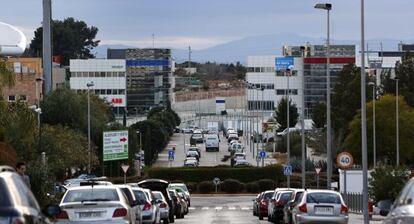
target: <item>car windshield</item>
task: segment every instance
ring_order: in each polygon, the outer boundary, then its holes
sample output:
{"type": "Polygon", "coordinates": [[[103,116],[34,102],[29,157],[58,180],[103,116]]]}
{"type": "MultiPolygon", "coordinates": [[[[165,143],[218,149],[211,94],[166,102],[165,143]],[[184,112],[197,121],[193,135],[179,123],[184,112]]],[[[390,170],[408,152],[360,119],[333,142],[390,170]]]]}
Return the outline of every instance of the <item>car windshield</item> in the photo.
{"type": "Polygon", "coordinates": [[[315,203],[319,204],[320,203],[337,204],[341,204],[341,199],[339,195],[332,193],[310,193],[306,195],[306,202],[309,203],[315,203]]]}
{"type": "Polygon", "coordinates": [[[267,200],[271,199],[274,193],[275,192],[268,192],[267,194],[266,192],[263,198],[263,199],[267,200]]]}
{"type": "Polygon", "coordinates": [[[116,190],[114,189],[96,189],[90,188],[92,189],[87,189],[69,190],[66,195],[63,201],[65,203],[74,202],[95,201],[119,201],[119,198],[116,190]]]}

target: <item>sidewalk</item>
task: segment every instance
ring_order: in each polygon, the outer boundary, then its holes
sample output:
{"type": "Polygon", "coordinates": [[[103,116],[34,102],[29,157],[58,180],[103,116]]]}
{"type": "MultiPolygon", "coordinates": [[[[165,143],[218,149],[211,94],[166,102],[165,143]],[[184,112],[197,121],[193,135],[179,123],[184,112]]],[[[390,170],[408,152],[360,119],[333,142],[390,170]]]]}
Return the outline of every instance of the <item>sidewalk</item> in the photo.
{"type": "MultiPolygon", "coordinates": [[[[364,224],[363,214],[350,213],[349,214],[349,222],[347,223],[354,224],[364,224]]],[[[370,224],[381,224],[385,217],[374,215],[376,216],[373,216],[372,220],[370,220],[370,224]]]]}

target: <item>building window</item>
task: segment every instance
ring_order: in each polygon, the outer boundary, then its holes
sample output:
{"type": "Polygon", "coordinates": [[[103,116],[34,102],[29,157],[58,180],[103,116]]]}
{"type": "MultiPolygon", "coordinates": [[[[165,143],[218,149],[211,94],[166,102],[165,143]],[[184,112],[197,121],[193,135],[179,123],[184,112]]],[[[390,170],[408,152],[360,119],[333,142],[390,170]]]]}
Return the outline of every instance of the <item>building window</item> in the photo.
{"type": "Polygon", "coordinates": [[[112,95],[112,90],[111,89],[107,89],[106,92],[107,95],[112,95]]]}
{"type": "Polygon", "coordinates": [[[125,95],[125,90],[123,89],[119,89],[119,94],[121,95],[125,95]]]}
{"type": "MultiPolygon", "coordinates": [[[[276,91],[276,95],[286,95],[287,89],[277,89],[276,91]]],[[[298,95],[298,90],[296,89],[289,89],[289,95],[298,95]]]]}
{"type": "Polygon", "coordinates": [[[8,97],[8,101],[11,102],[15,102],[16,100],[16,96],[14,95],[9,95],[8,97]]]}
{"type": "Polygon", "coordinates": [[[21,101],[26,102],[27,102],[27,96],[25,95],[20,95],[19,98],[21,101]]]}
{"type": "Polygon", "coordinates": [[[118,95],[118,91],[119,90],[115,89],[113,90],[112,91],[113,96],[114,95],[118,95]]]}

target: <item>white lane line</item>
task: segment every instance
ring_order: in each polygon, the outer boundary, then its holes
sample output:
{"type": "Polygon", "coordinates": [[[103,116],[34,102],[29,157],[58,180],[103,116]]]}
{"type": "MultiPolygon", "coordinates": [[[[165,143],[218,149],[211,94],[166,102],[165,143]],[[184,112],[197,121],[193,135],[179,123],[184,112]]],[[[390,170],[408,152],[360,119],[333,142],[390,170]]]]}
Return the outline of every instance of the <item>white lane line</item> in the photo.
{"type": "Polygon", "coordinates": [[[250,208],[248,207],[242,207],[241,210],[250,210],[250,208]]]}
{"type": "Polygon", "coordinates": [[[232,210],[236,210],[236,207],[230,207],[227,209],[232,210]]]}
{"type": "Polygon", "coordinates": [[[192,207],[187,208],[190,210],[196,210],[196,208],[192,207]]]}
{"type": "Polygon", "coordinates": [[[208,210],[210,208],[208,207],[202,207],[202,210],[208,210]]]}
{"type": "Polygon", "coordinates": [[[222,210],[224,208],[222,207],[215,207],[216,210],[222,210]]]}

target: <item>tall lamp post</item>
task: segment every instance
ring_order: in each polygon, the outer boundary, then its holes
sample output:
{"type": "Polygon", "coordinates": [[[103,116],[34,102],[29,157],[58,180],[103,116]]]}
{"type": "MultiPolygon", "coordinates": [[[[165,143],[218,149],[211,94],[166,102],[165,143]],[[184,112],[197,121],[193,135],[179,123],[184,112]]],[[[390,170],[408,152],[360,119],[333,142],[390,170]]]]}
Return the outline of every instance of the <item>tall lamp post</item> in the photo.
{"type": "Polygon", "coordinates": [[[88,89],[88,174],[92,173],[91,172],[91,135],[90,131],[91,127],[90,120],[90,88],[94,86],[94,83],[92,82],[88,83],[86,85],[88,89]]]}
{"type": "Polygon", "coordinates": [[[302,73],[302,90],[301,119],[301,160],[302,158],[301,165],[302,187],[303,189],[305,189],[306,185],[306,158],[305,151],[306,153],[305,132],[305,105],[305,86],[304,67],[305,49],[304,45],[300,47],[301,50],[303,62],[302,73]]]}
{"type": "MultiPolygon", "coordinates": [[[[290,90],[289,81],[289,75],[290,77],[288,70],[285,71],[285,72],[287,79],[287,89],[286,93],[287,107],[287,144],[287,165],[290,165],[290,101],[289,94],[290,90]]],[[[290,175],[287,175],[287,187],[290,188],[290,175]]]]}
{"type": "Polygon", "coordinates": [[[373,115],[372,113],[373,119],[372,117],[373,123],[373,166],[375,169],[376,165],[376,83],[374,82],[369,82],[368,85],[371,86],[372,86],[372,91],[373,96],[372,100],[373,104],[373,115]]]}
{"type": "Polygon", "coordinates": [[[331,149],[332,145],[331,134],[331,96],[330,73],[330,12],[332,8],[332,4],[326,3],[319,3],[315,5],[316,10],[317,9],[327,10],[327,41],[326,54],[327,62],[326,66],[327,92],[327,143],[327,188],[329,189],[331,188],[332,166],[332,158],[331,153],[332,153],[331,149]]]}
{"type": "Polygon", "coordinates": [[[396,166],[399,166],[400,162],[400,158],[399,141],[399,79],[400,78],[396,77],[394,79],[396,82],[396,166]]]}
{"type": "Polygon", "coordinates": [[[137,169],[138,173],[138,177],[141,177],[141,163],[142,147],[142,135],[140,131],[138,129],[136,132],[139,136],[139,156],[140,154],[138,161],[138,167],[137,169]]]}

